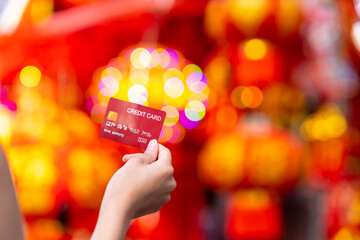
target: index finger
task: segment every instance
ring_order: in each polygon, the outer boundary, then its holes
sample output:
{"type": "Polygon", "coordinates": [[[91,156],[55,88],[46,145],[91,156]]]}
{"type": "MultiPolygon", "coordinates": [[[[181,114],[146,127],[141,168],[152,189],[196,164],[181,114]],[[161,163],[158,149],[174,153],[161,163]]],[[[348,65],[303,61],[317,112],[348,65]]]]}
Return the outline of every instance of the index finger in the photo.
{"type": "Polygon", "coordinates": [[[159,146],[159,153],[157,162],[163,162],[167,163],[171,165],[172,163],[172,158],[170,150],[162,145],[163,144],[158,144],[159,146]]]}

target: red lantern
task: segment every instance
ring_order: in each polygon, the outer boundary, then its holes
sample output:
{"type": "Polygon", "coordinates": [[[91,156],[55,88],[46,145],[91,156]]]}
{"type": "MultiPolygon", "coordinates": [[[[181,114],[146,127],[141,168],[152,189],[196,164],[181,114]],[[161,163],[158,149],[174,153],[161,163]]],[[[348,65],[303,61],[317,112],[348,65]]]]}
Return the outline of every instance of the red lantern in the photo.
{"type": "Polygon", "coordinates": [[[276,197],[263,190],[258,190],[240,190],[230,196],[228,203],[226,215],[226,224],[225,229],[227,238],[231,240],[251,240],[249,239],[263,240],[280,239],[283,233],[282,219],[280,207],[276,197]]]}
{"type": "Polygon", "coordinates": [[[268,134],[254,135],[249,137],[248,145],[245,157],[245,166],[248,182],[253,186],[260,186],[273,188],[276,187],[285,187],[290,184],[296,182],[301,173],[303,162],[303,144],[294,136],[287,132],[288,131],[272,129],[268,134]]]}
{"type": "Polygon", "coordinates": [[[301,16],[297,1],[293,0],[228,0],[222,1],[215,0],[210,1],[205,11],[205,28],[208,34],[213,38],[219,40],[237,41],[246,37],[253,36],[260,33],[271,37],[280,35],[285,36],[296,32],[300,24],[301,16]]]}
{"type": "MultiPolygon", "coordinates": [[[[253,132],[251,125],[245,123],[241,125],[250,132],[240,131],[241,133],[226,133],[213,136],[204,146],[199,155],[198,168],[198,172],[201,180],[212,187],[230,189],[239,186],[258,186],[277,189],[292,186],[300,176],[303,164],[303,144],[294,136],[284,130],[279,130],[270,127],[267,131],[253,132]]],[[[259,131],[261,124],[255,123],[259,131]]]]}
{"type": "Polygon", "coordinates": [[[214,137],[207,142],[201,151],[198,163],[198,173],[201,180],[210,185],[217,188],[231,188],[239,184],[242,180],[244,176],[244,166],[243,168],[244,155],[246,146],[245,139],[236,133],[232,133],[228,134],[220,135],[214,137]]]}

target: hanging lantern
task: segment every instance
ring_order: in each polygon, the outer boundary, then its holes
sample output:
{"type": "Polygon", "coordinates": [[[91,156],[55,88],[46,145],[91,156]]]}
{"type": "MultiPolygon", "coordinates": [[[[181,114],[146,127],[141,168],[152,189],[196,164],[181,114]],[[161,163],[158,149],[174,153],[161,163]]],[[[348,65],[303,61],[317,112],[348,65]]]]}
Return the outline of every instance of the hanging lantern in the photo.
{"type": "MultiPolygon", "coordinates": [[[[231,45],[215,54],[206,67],[205,72],[208,77],[210,87],[218,94],[222,96],[228,89],[232,89],[231,92],[236,91],[230,95],[236,95],[240,96],[241,92],[238,88],[254,87],[262,89],[278,82],[282,81],[282,58],[277,48],[272,44],[270,42],[263,39],[253,38],[235,45],[231,45]]],[[[254,108],[262,103],[258,100],[253,103],[249,100],[242,104],[237,104],[236,107],[244,106],[245,108],[249,106],[254,108]]],[[[248,95],[253,95],[256,99],[258,90],[246,89],[244,96],[246,99],[246,92],[249,91],[248,95]]]]}
{"type": "Polygon", "coordinates": [[[315,177],[320,177],[325,180],[331,179],[332,180],[337,180],[340,176],[341,170],[343,169],[348,153],[348,141],[346,136],[347,122],[341,110],[335,104],[324,104],[318,111],[311,115],[309,115],[301,125],[301,132],[303,136],[310,144],[310,148],[313,161],[312,161],[311,175],[315,177]]]}
{"type": "Polygon", "coordinates": [[[227,39],[231,42],[238,41],[245,36],[247,37],[251,37],[261,32],[269,35],[268,28],[272,29],[271,34],[275,31],[284,36],[295,32],[299,27],[301,17],[297,0],[227,0],[223,1],[215,0],[211,0],[207,6],[205,12],[205,28],[208,34],[213,38],[219,40],[227,39]],[[275,18],[275,26],[274,22],[269,19],[275,18]]]}
{"type": "Polygon", "coordinates": [[[274,187],[283,187],[294,184],[301,174],[304,158],[303,144],[294,136],[284,130],[271,129],[268,134],[257,134],[250,136],[245,157],[245,167],[249,183],[254,186],[261,186],[273,188],[274,187]]]}
{"type": "Polygon", "coordinates": [[[302,143],[294,136],[284,130],[278,130],[271,126],[267,126],[255,120],[253,124],[244,122],[240,124],[241,127],[238,132],[233,132],[214,135],[203,147],[199,155],[198,164],[198,173],[201,180],[212,187],[230,189],[240,185],[260,186],[270,188],[279,188],[291,186],[296,182],[301,173],[303,164],[304,148],[302,143]]]}
{"type": "Polygon", "coordinates": [[[244,138],[235,133],[230,133],[230,134],[215,136],[208,141],[201,150],[198,161],[198,173],[201,180],[206,183],[216,188],[231,188],[239,184],[244,179],[244,163],[245,159],[244,157],[246,145],[244,138]]]}
{"type": "Polygon", "coordinates": [[[231,240],[245,240],[250,239],[265,240],[271,240],[280,239],[283,233],[283,229],[280,205],[277,198],[264,190],[254,189],[249,190],[240,190],[230,195],[227,203],[226,212],[225,229],[226,237],[231,240]]]}

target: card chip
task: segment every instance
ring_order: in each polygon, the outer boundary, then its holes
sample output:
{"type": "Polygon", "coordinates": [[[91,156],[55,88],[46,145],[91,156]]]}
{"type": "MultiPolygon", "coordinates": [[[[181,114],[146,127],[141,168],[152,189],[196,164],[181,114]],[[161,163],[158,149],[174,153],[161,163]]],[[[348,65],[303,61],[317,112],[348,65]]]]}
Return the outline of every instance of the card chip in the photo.
{"type": "Polygon", "coordinates": [[[118,113],[113,111],[109,111],[107,119],[111,121],[116,121],[118,116],[118,113]]]}

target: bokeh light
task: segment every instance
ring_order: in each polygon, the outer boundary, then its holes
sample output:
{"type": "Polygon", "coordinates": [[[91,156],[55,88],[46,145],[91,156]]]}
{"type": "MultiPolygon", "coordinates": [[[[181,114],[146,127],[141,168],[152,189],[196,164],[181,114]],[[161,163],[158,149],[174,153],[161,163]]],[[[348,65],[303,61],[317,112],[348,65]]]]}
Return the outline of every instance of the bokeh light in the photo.
{"type": "Polygon", "coordinates": [[[186,80],[187,87],[193,92],[196,93],[202,92],[205,89],[207,85],[207,80],[205,76],[205,75],[200,72],[192,72],[194,73],[189,74],[186,80]]]}
{"type": "Polygon", "coordinates": [[[114,67],[108,67],[106,68],[105,68],[101,75],[101,78],[103,78],[107,76],[110,76],[118,80],[119,82],[123,78],[122,74],[120,70],[114,67]]]}
{"type": "Polygon", "coordinates": [[[166,112],[166,117],[164,123],[165,126],[172,126],[176,124],[178,122],[179,118],[179,114],[178,110],[174,107],[170,106],[166,106],[161,109],[166,112]]]}
{"type": "Polygon", "coordinates": [[[244,48],[244,52],[246,57],[251,60],[257,60],[261,59],[266,55],[267,49],[266,43],[263,40],[259,39],[253,39],[246,42],[245,41],[244,48]]]}
{"type": "Polygon", "coordinates": [[[87,96],[86,106],[91,115],[91,117],[95,122],[100,123],[104,115],[109,96],[111,97],[164,110],[167,114],[160,140],[162,142],[178,143],[185,137],[185,129],[193,129],[197,127],[202,119],[206,116],[206,110],[210,102],[209,96],[211,91],[207,83],[207,79],[200,67],[189,62],[177,52],[171,49],[157,48],[131,48],[125,50],[116,58],[111,60],[108,66],[99,68],[94,74],[93,82],[88,89],[87,96]],[[94,87],[97,83],[98,88],[94,87]]]}
{"type": "Polygon", "coordinates": [[[179,121],[181,125],[182,126],[186,129],[193,129],[198,126],[200,119],[199,113],[191,109],[185,109],[185,111],[181,111],[179,115],[179,121]]]}
{"type": "Polygon", "coordinates": [[[258,88],[254,86],[246,87],[239,86],[232,91],[231,96],[231,100],[234,105],[239,108],[255,108],[259,106],[262,102],[263,100],[263,96],[262,91],[258,88]]]}
{"type": "Polygon", "coordinates": [[[185,109],[185,115],[191,120],[195,121],[199,121],[204,118],[206,110],[206,109],[205,105],[201,102],[196,100],[191,100],[187,105],[185,109]],[[194,117],[196,118],[193,118],[194,117]]]}
{"type": "Polygon", "coordinates": [[[101,94],[107,97],[111,97],[115,95],[118,92],[119,88],[119,84],[116,78],[109,76],[105,76],[107,77],[102,78],[100,82],[99,83],[99,90],[101,94]]]}
{"type": "Polygon", "coordinates": [[[6,146],[10,144],[12,129],[12,122],[10,110],[0,105],[0,127],[1,125],[0,132],[0,142],[1,144],[6,146]]]}
{"type": "Polygon", "coordinates": [[[165,92],[169,97],[174,98],[180,97],[183,94],[184,90],[184,85],[182,81],[180,79],[176,78],[170,78],[165,82],[164,87],[165,92]]]}
{"type": "Polygon", "coordinates": [[[129,79],[132,84],[140,84],[146,86],[148,86],[149,80],[149,71],[145,68],[142,69],[134,68],[130,71],[130,74],[129,79]]]}
{"type": "Polygon", "coordinates": [[[129,101],[135,103],[139,104],[143,104],[147,101],[148,97],[148,92],[146,88],[142,85],[138,84],[136,84],[129,89],[128,93],[128,97],[129,101]]]}
{"type": "Polygon", "coordinates": [[[313,114],[308,116],[302,124],[301,127],[302,133],[305,138],[309,140],[321,140],[323,141],[332,138],[336,138],[344,134],[347,128],[347,124],[346,120],[341,111],[337,106],[332,104],[328,104],[323,106],[319,111],[313,114]]]}
{"type": "Polygon", "coordinates": [[[144,68],[148,67],[151,61],[151,55],[147,49],[141,48],[136,48],[135,50],[131,52],[130,59],[131,62],[134,67],[139,68],[144,68]]]}
{"type": "Polygon", "coordinates": [[[22,84],[27,87],[36,87],[39,83],[41,79],[41,73],[39,69],[37,67],[33,66],[25,66],[21,71],[19,77],[22,84]]]}

